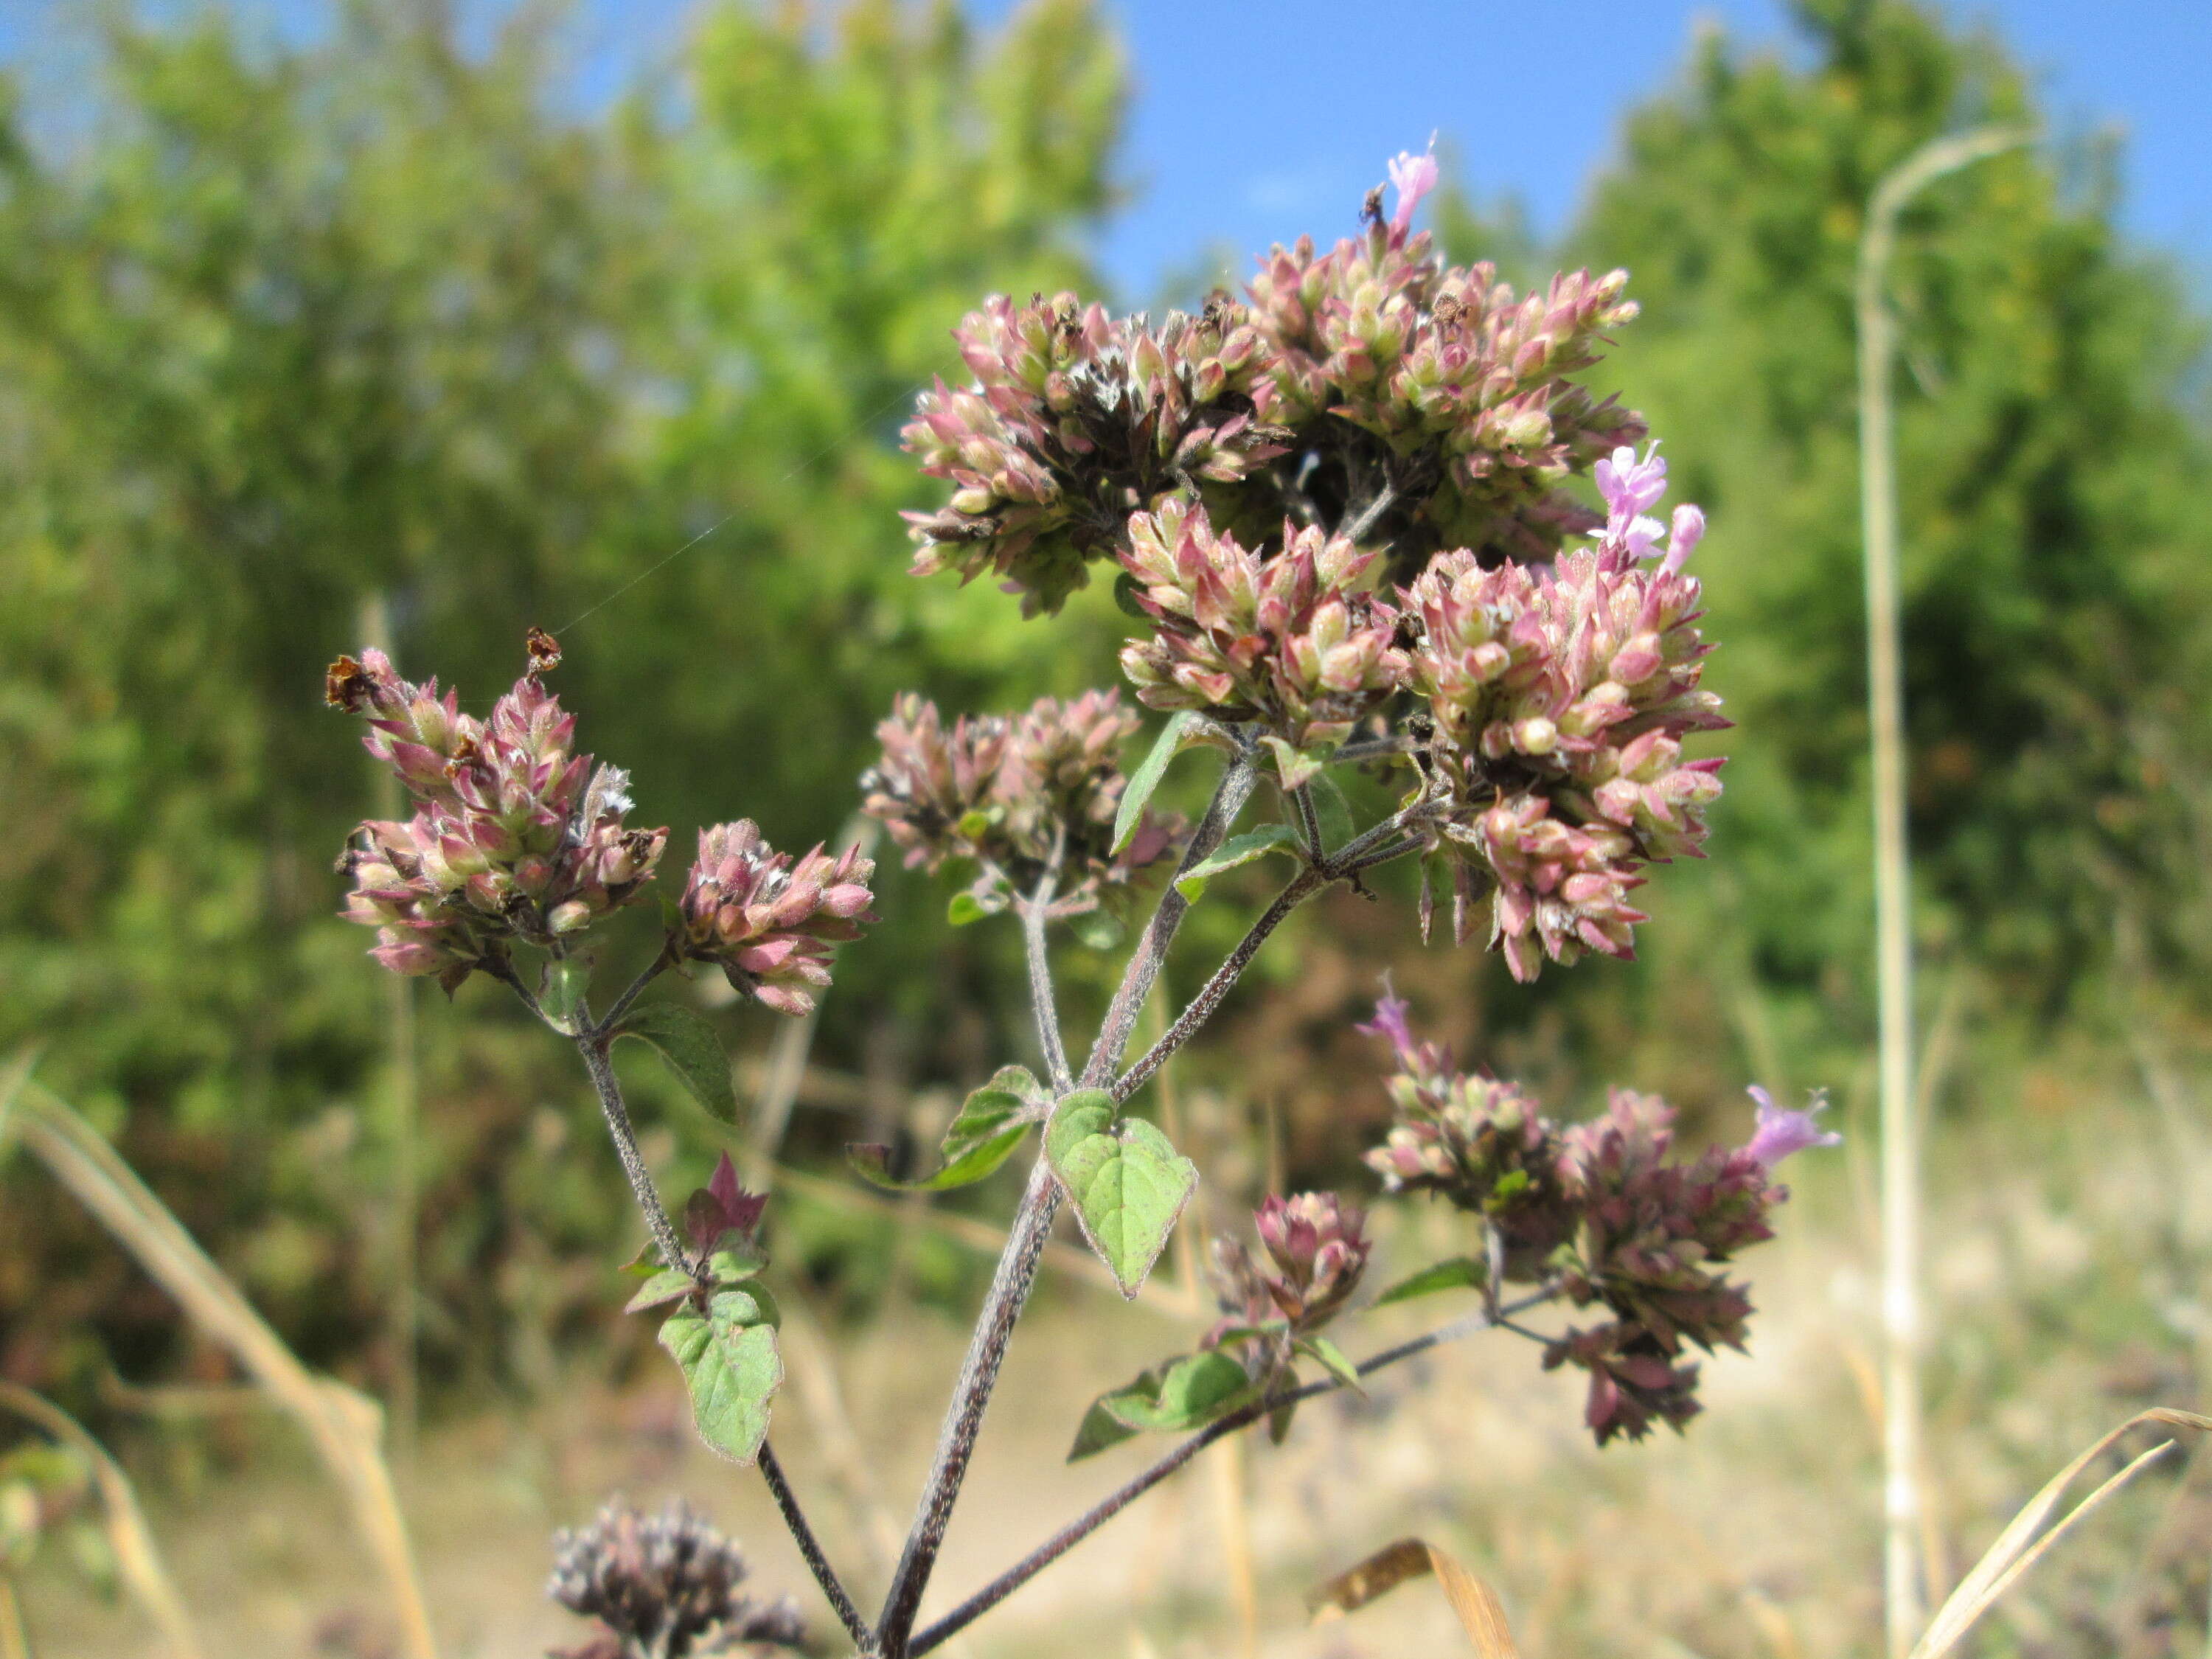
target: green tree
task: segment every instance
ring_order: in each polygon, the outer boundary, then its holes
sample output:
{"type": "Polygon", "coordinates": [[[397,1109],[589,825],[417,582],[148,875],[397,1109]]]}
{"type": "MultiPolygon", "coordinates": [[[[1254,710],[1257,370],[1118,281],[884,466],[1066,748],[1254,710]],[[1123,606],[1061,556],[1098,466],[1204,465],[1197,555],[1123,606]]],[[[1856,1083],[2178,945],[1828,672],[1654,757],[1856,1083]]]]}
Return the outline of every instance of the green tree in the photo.
{"type": "MultiPolygon", "coordinates": [[[[382,1000],[329,864],[370,797],[367,763],[319,701],[322,665],[358,642],[365,601],[381,596],[410,672],[443,672],[480,708],[519,671],[524,628],[574,624],[562,684],[591,749],[635,769],[645,811],[672,825],[678,882],[698,824],[750,813],[786,845],[834,834],[895,686],[921,683],[981,702],[1035,644],[981,596],[908,583],[898,510],[922,492],[890,452],[910,395],[955,358],[946,331],[981,285],[1079,281],[1076,232],[1113,202],[1107,167],[1122,100],[1121,58],[1086,0],[1038,0],[983,38],[952,7],[862,0],[831,15],[732,0],[706,10],[670,74],[602,114],[563,115],[544,39],[526,15],[471,56],[437,8],[334,7],[326,40],[297,49],[253,40],[217,11],[185,27],[109,27],[82,142],[44,150],[13,94],[0,106],[0,787],[14,823],[0,871],[0,1049],[40,1040],[45,1075],[101,1112],[194,1224],[296,1328],[343,1347],[375,1305],[358,1224],[381,1149],[329,1115],[374,1086],[382,1000]]],[[[502,1296],[494,1270],[518,1251],[554,1253],[616,1224],[617,1184],[510,1156],[541,1096],[495,1015],[464,1005],[426,1025],[438,1235],[427,1255],[451,1300],[502,1296]]],[[[29,1340],[107,1305],[94,1273],[76,1306],[9,1327],[29,1340]]]]}
{"type": "MultiPolygon", "coordinates": [[[[2172,274],[2116,230],[2110,155],[2040,150],[1991,161],[1936,187],[1911,212],[1893,280],[1911,371],[1899,391],[1914,852],[1926,944],[1997,979],[2007,1006],[2033,1019],[2074,1009],[2130,928],[2159,945],[2166,969],[2202,970],[2191,854],[2206,821],[2176,787],[2204,769],[2203,725],[2192,713],[2212,596],[2212,532],[2191,488],[2212,455],[2191,376],[2203,366],[2203,328],[2172,274]]],[[[1706,504],[1714,532],[1697,555],[1723,653],[1711,676],[1738,720],[1710,876],[1689,884],[1711,901],[1662,924],[1656,951],[1670,973],[1716,961],[1713,908],[1726,901],[1769,983],[1826,994],[1801,1009],[1806,1025],[1852,1041],[1868,1006],[1857,969],[1869,957],[1869,819],[1851,290],[1864,204],[1880,176],[1930,137],[1980,122],[2036,119],[2027,82],[1996,39],[1955,32],[1930,8],[1895,0],[1803,0],[1794,10],[1811,49],[1806,66],[1706,33],[1681,80],[1628,118],[1622,159],[1601,179],[1570,240],[1571,258],[1629,268],[1645,314],[1624,334],[1607,375],[1664,435],[1680,495],[1706,504]]]]}

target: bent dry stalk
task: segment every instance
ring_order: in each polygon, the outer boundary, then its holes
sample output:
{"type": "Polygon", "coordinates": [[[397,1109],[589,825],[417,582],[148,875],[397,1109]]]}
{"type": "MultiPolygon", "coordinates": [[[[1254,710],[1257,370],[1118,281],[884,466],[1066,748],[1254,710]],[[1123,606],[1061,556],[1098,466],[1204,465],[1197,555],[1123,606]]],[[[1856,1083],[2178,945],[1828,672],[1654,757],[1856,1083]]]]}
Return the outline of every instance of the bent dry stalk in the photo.
{"type": "MultiPolygon", "coordinates": [[[[947,913],[960,926],[1011,912],[1018,921],[1042,1079],[1009,1066],[970,1095],[945,1131],[937,1172],[901,1182],[889,1147],[854,1148],[855,1170],[879,1183],[939,1191],[986,1178],[1041,1127],[1037,1152],[974,1328],[893,1578],[872,1620],[854,1603],[766,1437],[783,1363],[762,1214],[727,1158],[672,1216],[641,1154],[611,1054],[623,1036],[652,1046],[697,1102],[726,1117],[737,1109],[720,1034],[684,1000],[647,994],[668,969],[714,969],[744,1002],[803,1018],[831,983],[837,951],[873,922],[873,860],[859,850],[778,853],[750,819],[707,827],[653,957],[595,1019],[583,935],[646,896],[668,831],[630,828],[628,776],[574,750],[574,723],[546,686],[561,647],[532,629],[525,673],[481,720],[372,650],[333,664],[326,689],[405,791],[411,817],[362,823],[347,858],[349,918],[378,929],[377,961],[454,989],[483,973],[577,1047],[653,1244],[630,1307],[657,1317],[707,1442],[761,1474],[844,1633],[869,1659],[912,1659],[961,1630],[1210,1444],[1262,1420],[1279,1439],[1299,1405],[1477,1328],[1511,1330],[1588,1375],[1586,1422],[1600,1443],[1684,1425],[1698,1410],[1697,1351],[1743,1342],[1751,1306],[1728,1273],[1735,1253],[1770,1236],[1782,1158],[1834,1138],[1764,1097],[1747,1143],[1679,1156],[1666,1102],[1621,1089],[1587,1122],[1559,1123],[1517,1085],[1461,1068],[1387,993],[1362,1030],[1387,1045],[1392,1126],[1363,1160],[1388,1197],[1429,1194],[1466,1218],[1465,1250],[1399,1279],[1377,1301],[1472,1291],[1480,1310],[1354,1365],[1328,1332],[1350,1316],[1373,1249],[1363,1210],[1333,1194],[1268,1194],[1254,1214],[1257,1243],[1215,1241],[1219,1322],[1081,1414],[1073,1457],[1146,1432],[1180,1435],[1176,1447],[918,1636],[915,1626],[1012,1334],[1063,1200],[1126,1295],[1141,1286],[1200,1176],[1158,1126],[1122,1109],[1214,1016],[1279,924],[1304,902],[1399,858],[1420,860],[1424,937],[1436,880],[1449,887],[1455,940],[1486,935],[1516,978],[1631,951],[1651,868],[1701,851],[1721,761],[1686,758],[1685,744],[1727,724],[1702,683],[1701,585],[1685,568],[1705,529],[1694,506],[1655,519],[1667,476],[1640,417],[1575,381],[1634,311],[1620,274],[1571,273],[1520,297],[1486,265],[1452,268],[1411,225],[1434,158],[1400,155],[1390,218],[1375,193],[1353,237],[1273,250],[1241,301],[1218,295],[1199,316],[1115,319],[1069,296],[989,301],[956,331],[973,382],[924,393],[904,440],[925,472],[952,486],[941,510],[912,515],[919,572],[988,573],[1048,615],[1104,564],[1139,627],[1120,660],[1139,702],[1171,716],[1146,759],[1125,774],[1120,755],[1143,720],[1110,690],[949,721],[918,695],[896,700],[861,801],[910,866],[973,873],[947,913]],[[1290,878],[1146,1052],[1123,1059],[1190,908],[1245,864],[1290,857],[1290,878]],[[1148,881],[1163,882],[1079,1072],[1066,1050],[1052,971],[1053,924],[1116,935],[1148,881]],[[1154,804],[1181,751],[1220,756],[1212,799],[1194,825],[1154,804]],[[1395,803],[1361,829],[1330,769],[1362,768],[1395,803]],[[1519,1316],[1555,1304],[1595,1316],[1547,1334],[1519,1316]],[[1593,513],[1564,484],[1584,475],[1604,507],[1593,513]]],[[[652,1535],[694,1538],[713,1583],[616,1559],[648,1523],[613,1515],[594,1535],[636,1639],[665,1659],[720,1642],[798,1640],[795,1624],[741,1607],[735,1550],[679,1516],[652,1535]]],[[[572,1606],[612,1607],[587,1572],[572,1606]]]]}

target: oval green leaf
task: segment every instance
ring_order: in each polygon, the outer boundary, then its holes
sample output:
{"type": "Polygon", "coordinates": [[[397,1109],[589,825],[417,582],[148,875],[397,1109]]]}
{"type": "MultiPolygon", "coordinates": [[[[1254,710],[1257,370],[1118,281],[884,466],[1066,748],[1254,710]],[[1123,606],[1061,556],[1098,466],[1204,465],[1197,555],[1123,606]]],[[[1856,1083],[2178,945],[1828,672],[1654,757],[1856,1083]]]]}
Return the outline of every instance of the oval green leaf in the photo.
{"type": "Polygon", "coordinates": [[[1167,765],[1203,717],[1196,710],[1182,710],[1171,716],[1145,759],[1128,778],[1116,811],[1111,850],[1117,854],[1127,846],[1142,818],[1143,811],[1164,776],[1167,765]]]}
{"type": "Polygon", "coordinates": [[[1194,902],[1201,896],[1210,878],[1252,861],[1268,853],[1295,844],[1295,834],[1289,826],[1277,822],[1228,839],[1215,852],[1176,878],[1176,888],[1187,899],[1194,902]]]}
{"type": "Polygon", "coordinates": [[[1072,1092],[1055,1106],[1043,1137],[1046,1158],[1072,1200],[1087,1241],[1109,1267],[1124,1297],[1133,1299],[1151,1270],[1198,1181],[1196,1166],[1176,1152],[1164,1133],[1145,1119],[1117,1118],[1112,1099],[1103,1089],[1072,1092]]]}
{"type": "Polygon", "coordinates": [[[1024,1066],[1004,1067],[986,1085],[969,1094],[940,1143],[945,1163],[935,1175],[912,1181],[902,1181],[888,1174],[889,1146],[870,1143],[848,1145],[848,1159],[856,1172],[872,1183],[892,1190],[943,1191],[979,1182],[995,1171],[1018,1145],[1032,1122],[1043,1114],[1046,1098],[1042,1087],[1024,1066]]]}
{"type": "Polygon", "coordinates": [[[770,1400],[783,1377],[771,1305],[744,1290],[722,1289],[711,1294],[703,1314],[691,1303],[680,1304],[663,1323],[658,1341],[676,1360],[684,1376],[697,1427],[708,1445],[743,1465],[755,1461],[768,1429],[770,1400]]]}
{"type": "Polygon", "coordinates": [[[658,1053],[686,1090],[702,1108],[724,1121],[736,1121],[738,1107],[729,1063],[714,1029],[702,1015],[678,1004],[662,1002],[634,1009],[622,1019],[614,1037],[632,1037],[647,1043],[658,1053]]]}

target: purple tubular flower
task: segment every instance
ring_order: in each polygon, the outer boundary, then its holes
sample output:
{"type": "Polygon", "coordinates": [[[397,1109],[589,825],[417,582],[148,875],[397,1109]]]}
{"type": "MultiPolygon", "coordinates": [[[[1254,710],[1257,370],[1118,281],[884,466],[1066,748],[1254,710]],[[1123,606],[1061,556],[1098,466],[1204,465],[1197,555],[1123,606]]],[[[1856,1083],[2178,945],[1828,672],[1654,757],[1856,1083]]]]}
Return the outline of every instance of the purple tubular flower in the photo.
{"type": "Polygon", "coordinates": [[[873,862],[852,848],[833,860],[819,845],[798,860],[773,851],[750,819],[702,830],[681,905],[682,922],[674,939],[685,958],[720,965],[732,988],[780,1012],[798,1017],[813,1011],[816,992],[829,986],[834,945],[859,938],[861,926],[876,919],[869,910],[873,862]]]}
{"type": "Polygon", "coordinates": [[[1594,470],[1596,483],[1614,524],[1624,524],[1642,514],[1665,494],[1667,463],[1656,454],[1657,442],[1654,440],[1640,460],[1632,445],[1616,447],[1608,457],[1597,462],[1594,470]]]}
{"type": "Polygon", "coordinates": [[[1413,216],[1420,201],[1436,187],[1440,172],[1433,152],[1435,138],[1432,135],[1428,150],[1418,155],[1403,151],[1388,165],[1389,177],[1399,197],[1389,227],[1393,245],[1402,244],[1410,228],[1413,216]]]}
{"type": "Polygon", "coordinates": [[[1377,1000],[1371,1021],[1353,1026],[1358,1033],[1389,1041],[1402,1062],[1413,1054],[1416,1042],[1409,1028],[1410,1002],[1394,994],[1387,973],[1384,976],[1384,994],[1377,1000]]]}
{"type": "Polygon", "coordinates": [[[1765,1088],[1754,1085],[1747,1090],[1757,1104],[1756,1132],[1744,1149],[1749,1157],[1770,1170],[1795,1152],[1812,1148],[1839,1146],[1843,1138],[1838,1132],[1820,1130],[1813,1119],[1827,1106],[1825,1090],[1812,1091],[1808,1107],[1802,1111],[1778,1108],[1765,1088]]]}

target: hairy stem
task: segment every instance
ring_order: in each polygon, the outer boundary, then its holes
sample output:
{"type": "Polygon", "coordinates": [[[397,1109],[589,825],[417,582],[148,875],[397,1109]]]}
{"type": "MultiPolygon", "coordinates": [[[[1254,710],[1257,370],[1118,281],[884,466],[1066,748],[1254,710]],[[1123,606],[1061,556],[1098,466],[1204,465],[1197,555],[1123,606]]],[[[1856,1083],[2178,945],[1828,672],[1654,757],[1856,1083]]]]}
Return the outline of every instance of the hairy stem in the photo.
{"type": "Polygon", "coordinates": [[[1054,878],[1047,876],[1030,899],[1018,902],[1025,941],[1031,1003],[1042,1055],[1056,1097],[1072,1090],[1073,1079],[1062,1038],[1050,969],[1046,936],[1054,887],[1054,878]]]}
{"type": "MultiPolygon", "coordinates": [[[[1206,1448],[1263,1419],[1282,1406],[1336,1391],[1345,1385],[1331,1376],[1247,1406],[1200,1431],[1054,1534],[998,1577],[914,1638],[905,1652],[913,1659],[933,1650],[1001,1601],[1140,1497],[1184,1467],[1206,1448]]],[[[1493,1313],[1485,1309],[1371,1357],[1355,1367],[1362,1379],[1416,1355],[1480,1331],[1553,1297],[1558,1287],[1547,1285],[1493,1313]]]]}
{"type": "Polygon", "coordinates": [[[1112,1083],[1110,1092],[1117,1103],[1128,1099],[1206,1021],[1256,954],[1262,943],[1297,905],[1334,879],[1329,866],[1315,866],[1302,872],[1285,888],[1185,1010],[1146,1053],[1112,1083]]]}
{"type": "Polygon", "coordinates": [[[674,940],[665,940],[659,954],[635,977],[595,1024],[594,1030],[602,1035],[610,1032],[652,981],[678,961],[674,940]]]}
{"type": "Polygon", "coordinates": [[[944,1537],[1013,1326],[1031,1287],[1060,1200],[1060,1186],[1041,1154],[1034,1166],[950,1402],[927,1482],[877,1627],[876,1636],[883,1659],[905,1659],[908,1638],[944,1537]]]}
{"type": "MultiPolygon", "coordinates": [[[[1116,990],[1084,1070],[1080,1084],[1086,1088],[1103,1086],[1117,1066],[1189,905],[1170,880],[1116,990]]],[[[1193,834],[1176,873],[1180,877],[1218,848],[1249,799],[1258,776],[1249,753],[1242,753],[1226,767],[1210,805],[1193,834]]]]}
{"type": "Polygon", "coordinates": [[[609,1057],[608,1041],[603,1035],[578,1039],[577,1046],[596,1091],[620,1161],[665,1264],[690,1273],[695,1267],[662,1204],[637,1146],[629,1114],[609,1057]]]}
{"type": "Polygon", "coordinates": [[[827,1559],[770,1445],[763,1440],[758,1455],[758,1465],[790,1534],[847,1633],[865,1654],[873,1651],[873,1634],[857,1609],[827,1559]]]}
{"type": "Polygon", "coordinates": [[[1303,785],[1286,793],[1297,817],[1298,828],[1306,852],[1316,861],[1322,860],[1326,855],[1322,830],[1311,797],[1310,787],[1303,785]]]}

